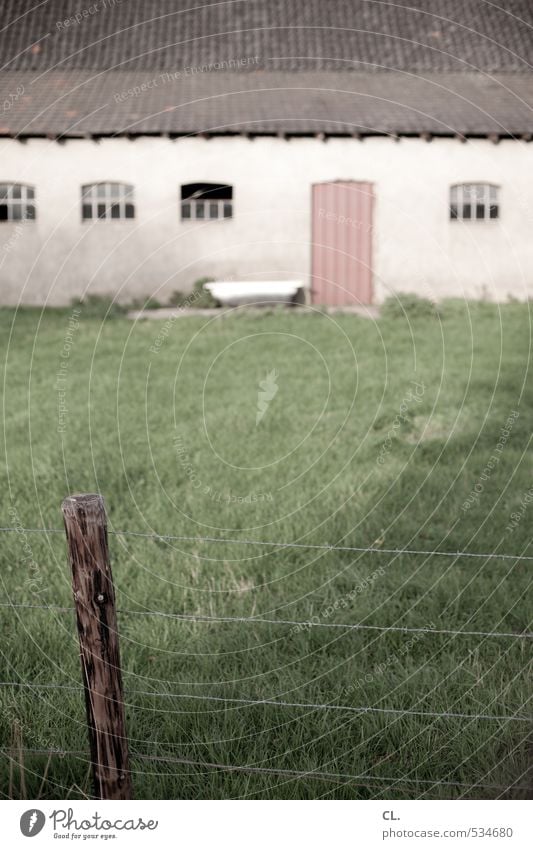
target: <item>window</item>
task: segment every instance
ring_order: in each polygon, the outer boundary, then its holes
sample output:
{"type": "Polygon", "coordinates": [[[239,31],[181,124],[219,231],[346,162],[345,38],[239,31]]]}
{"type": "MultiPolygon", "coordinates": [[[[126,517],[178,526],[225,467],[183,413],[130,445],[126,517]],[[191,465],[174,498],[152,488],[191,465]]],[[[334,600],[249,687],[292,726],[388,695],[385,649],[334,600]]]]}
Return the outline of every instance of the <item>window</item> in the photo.
{"type": "Polygon", "coordinates": [[[495,219],[499,218],[498,193],[498,187],[490,184],[462,184],[452,186],[450,190],[450,218],[454,220],[480,220],[495,219]]]}
{"type": "Polygon", "coordinates": [[[233,213],[233,187],[228,185],[207,183],[193,183],[181,186],[181,220],[198,219],[196,220],[232,218],[233,213]]]}
{"type": "Polygon", "coordinates": [[[36,216],[35,197],[35,192],[34,188],[26,185],[16,183],[0,184],[0,222],[28,220],[35,220],[36,216]]]}
{"type": "Polygon", "coordinates": [[[126,183],[99,183],[82,186],[82,220],[89,220],[98,219],[102,220],[117,219],[134,219],[133,186],[126,183]]]}

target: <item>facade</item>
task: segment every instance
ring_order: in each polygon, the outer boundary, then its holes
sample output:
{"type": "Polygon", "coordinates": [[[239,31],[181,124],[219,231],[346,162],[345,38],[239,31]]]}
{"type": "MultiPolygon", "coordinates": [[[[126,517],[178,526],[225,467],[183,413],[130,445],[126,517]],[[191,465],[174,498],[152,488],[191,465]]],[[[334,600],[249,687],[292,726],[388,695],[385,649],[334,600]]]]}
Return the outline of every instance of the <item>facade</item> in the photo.
{"type": "Polygon", "coordinates": [[[123,301],[149,296],[165,301],[174,290],[187,291],[195,280],[206,275],[219,279],[296,279],[308,285],[313,276],[313,243],[320,245],[318,253],[324,258],[325,233],[313,240],[313,220],[330,224],[333,252],[328,268],[316,269],[318,278],[330,280],[329,291],[316,282],[315,303],[378,303],[391,292],[414,292],[427,297],[485,297],[496,300],[533,298],[533,145],[524,142],[476,140],[435,139],[430,143],[420,139],[297,139],[226,137],[178,139],[141,137],[137,139],[70,140],[64,144],[42,139],[0,141],[0,184],[11,180],[35,188],[35,219],[0,222],[0,275],[3,304],[66,304],[86,293],[109,294],[123,301]],[[83,220],[81,186],[103,181],[133,185],[134,218],[83,220]],[[232,218],[182,220],[180,188],[193,181],[230,185],[233,189],[232,218]],[[490,182],[498,187],[498,218],[459,220],[450,218],[450,192],[452,185],[490,182]],[[339,180],[371,185],[373,202],[358,215],[336,192],[313,198],[313,185],[334,185],[339,180]],[[371,287],[361,282],[356,267],[342,268],[347,257],[371,270],[371,287]]]}
{"type": "MultiPolygon", "coordinates": [[[[224,52],[157,57],[151,51],[150,68],[131,60],[131,47],[119,33],[116,4],[65,26],[67,2],[45,6],[46,18],[24,17],[5,30],[32,45],[40,27],[62,22],[52,56],[20,53],[0,76],[4,99],[0,144],[0,304],[65,304],[89,294],[108,295],[123,302],[152,297],[165,302],[175,290],[186,292],[198,278],[261,280],[294,279],[309,288],[314,304],[377,304],[393,292],[412,292],[431,298],[533,298],[533,117],[527,102],[533,95],[533,77],[527,66],[531,46],[519,23],[500,20],[496,10],[478,51],[476,71],[454,68],[451,56],[474,49],[468,38],[440,57],[431,45],[423,55],[395,58],[394,68],[345,71],[343,55],[321,70],[270,70],[262,43],[225,45],[224,52]],[[111,31],[115,53],[127,55],[128,69],[95,48],[95,25],[111,31]],[[503,46],[486,59],[490,27],[505,34],[515,53],[503,46]],[[82,45],[66,42],[71,30],[82,45]]],[[[402,6],[396,27],[409,20],[412,41],[427,38],[427,15],[412,18],[402,6]],[[417,39],[412,31],[413,20],[422,29],[417,39]]],[[[204,50],[206,21],[191,19],[198,51],[204,50]]],[[[353,56],[361,44],[345,30],[339,50],[353,56]]],[[[393,25],[374,50],[398,41],[393,25]]],[[[142,5],[128,3],[129,12],[142,22],[142,5]]],[[[309,33],[322,13],[312,2],[309,33]]],[[[455,4],[458,19],[477,3],[455,4]]],[[[263,5],[283,18],[284,5],[263,5]]],[[[269,44],[270,56],[279,55],[280,44],[269,44]]],[[[321,44],[312,43],[315,56],[323,56],[321,44]]],[[[251,1],[246,10],[266,12],[251,1]]],[[[169,41],[164,28],[153,37],[169,41]]],[[[333,2],[329,11],[342,10],[343,3],[333,2]]]]}

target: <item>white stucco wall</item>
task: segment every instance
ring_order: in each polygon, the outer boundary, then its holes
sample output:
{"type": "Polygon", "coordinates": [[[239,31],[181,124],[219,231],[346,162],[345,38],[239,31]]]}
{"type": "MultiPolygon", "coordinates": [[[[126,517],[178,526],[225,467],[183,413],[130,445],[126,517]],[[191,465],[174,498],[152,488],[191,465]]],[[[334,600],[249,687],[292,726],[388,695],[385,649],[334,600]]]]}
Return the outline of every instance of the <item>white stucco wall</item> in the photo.
{"type": "Polygon", "coordinates": [[[533,297],[533,144],[511,141],[501,142],[403,139],[398,142],[385,138],[319,140],[318,139],[232,138],[149,139],[71,140],[64,143],[36,139],[21,143],[12,139],[0,141],[0,182],[24,182],[36,186],[37,222],[0,223],[0,301],[4,304],[64,304],[86,292],[111,294],[123,300],[150,295],[164,301],[174,289],[187,290],[198,277],[253,279],[295,278],[310,281],[311,184],[335,179],[372,181],[376,193],[373,238],[374,300],[379,303],[390,291],[410,291],[436,298],[451,296],[496,299],[533,297]],[[80,185],[105,180],[131,182],[135,187],[136,218],[132,221],[81,223],[80,185]],[[181,183],[196,182],[230,182],[234,187],[234,219],[215,222],[180,222],[178,199],[181,183]],[[448,211],[449,185],[458,182],[491,182],[500,185],[500,220],[485,222],[450,222],[448,211]]]}

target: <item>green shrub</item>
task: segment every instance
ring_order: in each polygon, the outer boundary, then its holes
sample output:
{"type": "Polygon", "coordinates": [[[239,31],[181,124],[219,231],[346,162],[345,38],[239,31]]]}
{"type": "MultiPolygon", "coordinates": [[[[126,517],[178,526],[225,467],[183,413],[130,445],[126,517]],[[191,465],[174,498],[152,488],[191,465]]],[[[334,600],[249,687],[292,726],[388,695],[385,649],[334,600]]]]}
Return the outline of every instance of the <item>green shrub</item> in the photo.
{"type": "Polygon", "coordinates": [[[109,296],[92,294],[83,299],[73,299],[71,303],[72,307],[77,308],[81,310],[81,318],[94,318],[105,319],[116,318],[123,315],[127,311],[127,307],[119,303],[109,296]]]}
{"type": "Polygon", "coordinates": [[[213,297],[209,291],[204,288],[204,283],[212,282],[213,278],[204,277],[195,281],[192,290],[191,296],[189,296],[188,301],[189,305],[194,308],[212,308],[218,306],[218,303],[213,297]]]}
{"type": "Polygon", "coordinates": [[[390,296],[385,300],[381,308],[381,314],[383,318],[397,319],[436,318],[440,317],[440,312],[436,304],[428,299],[419,296],[415,294],[408,293],[390,296]]]}
{"type": "Polygon", "coordinates": [[[212,281],[212,278],[204,277],[199,279],[194,283],[191,292],[185,293],[180,290],[175,290],[169,298],[169,305],[176,307],[189,308],[193,309],[198,308],[200,309],[217,307],[218,303],[212,296],[209,291],[204,288],[204,284],[212,281]]]}

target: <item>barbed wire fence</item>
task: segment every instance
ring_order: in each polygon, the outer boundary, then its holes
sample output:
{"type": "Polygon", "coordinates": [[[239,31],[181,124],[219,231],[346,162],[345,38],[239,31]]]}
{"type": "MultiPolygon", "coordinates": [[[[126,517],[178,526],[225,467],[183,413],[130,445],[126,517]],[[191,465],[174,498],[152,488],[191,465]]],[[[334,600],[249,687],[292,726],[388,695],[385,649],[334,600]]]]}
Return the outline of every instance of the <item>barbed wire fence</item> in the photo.
{"type": "MultiPolygon", "coordinates": [[[[114,593],[107,549],[107,535],[204,544],[230,544],[269,547],[273,549],[303,549],[383,555],[436,556],[448,558],[481,558],[488,560],[533,561],[533,555],[490,552],[428,550],[355,546],[219,537],[148,533],[125,530],[108,530],[102,496],[90,495],[77,497],[75,522],[80,537],[74,542],[66,520],[67,540],[70,547],[75,606],[9,601],[0,601],[0,607],[14,610],[38,610],[67,615],[77,614],[79,632],[80,620],[103,626],[104,652],[92,641],[85,649],[100,668],[100,676],[91,679],[83,659],[84,644],[80,633],[83,687],[54,683],[0,680],[0,687],[38,691],[43,690],[86,693],[90,753],[82,750],[47,747],[18,747],[18,753],[46,757],[74,757],[89,765],[92,771],[96,798],[131,798],[131,776],[144,773],[131,767],[129,762],[175,765],[203,770],[277,777],[289,780],[318,780],[334,784],[373,787],[392,784],[395,790],[412,792],[413,786],[443,787],[467,790],[530,791],[529,785],[520,784],[524,774],[507,784],[372,775],[365,772],[356,774],[315,770],[302,771],[275,767],[231,764],[136,751],[129,752],[123,717],[124,706],[140,708],[123,700],[120,661],[110,663],[106,641],[118,637],[115,614],[202,623],[229,623],[248,626],[264,625],[302,630],[333,629],[347,633],[355,631],[478,638],[521,642],[533,640],[533,631],[492,631],[347,622],[343,623],[250,616],[219,616],[160,610],[115,609],[114,593]],[[102,512],[96,523],[96,546],[87,529],[87,499],[91,499],[102,512]],[[89,582],[81,594],[75,578],[81,571],[89,582]],[[97,701],[101,713],[97,716],[89,714],[97,701]],[[112,615],[101,616],[102,606],[108,607],[112,615]],[[119,752],[119,763],[109,754],[119,752]],[[123,720],[117,723],[117,709],[123,720]]],[[[533,718],[517,712],[505,714],[429,711],[369,705],[347,705],[325,702],[287,701],[269,698],[260,699],[150,690],[126,690],[127,699],[137,696],[221,704],[223,710],[233,707],[266,707],[297,709],[309,711],[334,711],[346,714],[377,714],[399,718],[412,716],[433,721],[447,720],[488,723],[531,723],[533,718]]],[[[65,528],[0,527],[0,533],[65,534],[65,528]]],[[[12,761],[15,757],[13,748],[3,747],[0,752],[12,761]]],[[[173,710],[177,715],[190,712],[173,710]]]]}

